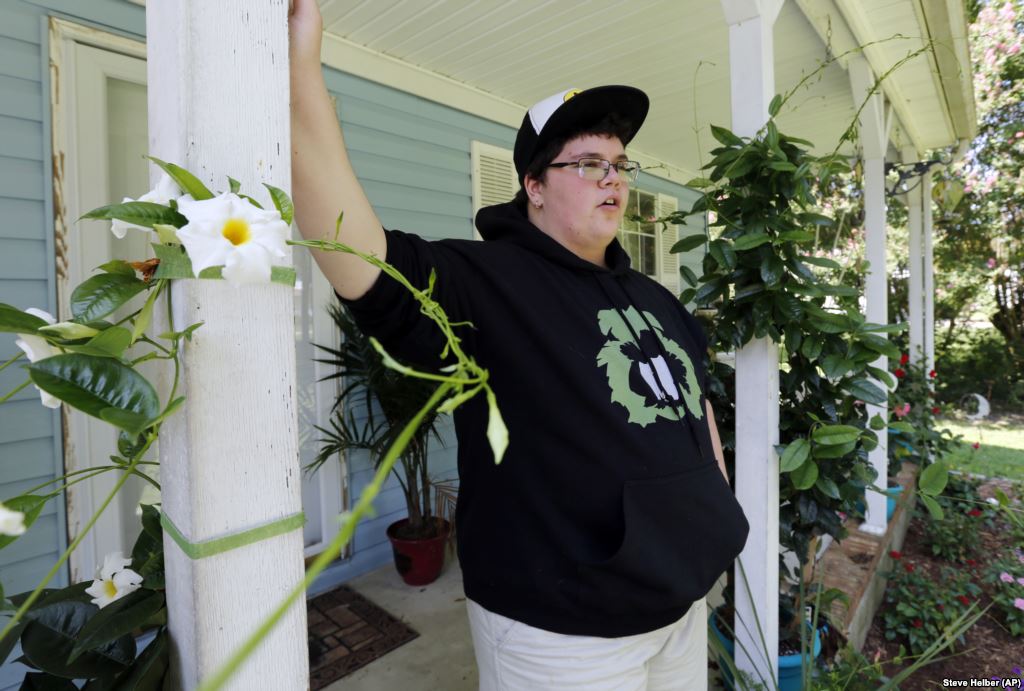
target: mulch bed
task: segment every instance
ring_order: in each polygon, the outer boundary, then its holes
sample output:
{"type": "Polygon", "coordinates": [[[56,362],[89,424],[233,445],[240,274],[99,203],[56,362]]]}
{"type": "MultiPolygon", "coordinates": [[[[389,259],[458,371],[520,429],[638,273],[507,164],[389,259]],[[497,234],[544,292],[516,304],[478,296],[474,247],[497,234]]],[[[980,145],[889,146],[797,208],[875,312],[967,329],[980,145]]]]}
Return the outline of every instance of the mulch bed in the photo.
{"type": "Polygon", "coordinates": [[[310,684],[312,690],[321,689],[411,640],[420,634],[346,585],[307,601],[309,651],[310,655],[310,684]]]}
{"type": "MultiPolygon", "coordinates": [[[[899,687],[905,691],[943,688],[943,679],[966,680],[972,678],[1007,677],[1014,667],[1024,668],[1024,638],[1011,636],[1001,623],[998,612],[992,608],[964,636],[966,645],[957,645],[957,655],[928,665],[914,674],[899,687]]],[[[976,556],[978,577],[973,581],[982,588],[979,607],[983,608],[993,602],[988,592],[989,586],[981,582],[980,577],[989,562],[1010,551],[1014,545],[1006,523],[1002,518],[998,518],[994,527],[981,529],[981,546],[976,556]]],[[[901,552],[903,562],[910,562],[934,580],[939,581],[940,568],[951,563],[931,556],[930,549],[923,545],[923,521],[927,511],[919,505],[909,527],[901,552]]],[[[882,614],[886,605],[884,601],[873,622],[861,652],[870,660],[884,660],[893,658],[899,651],[899,641],[885,640],[882,614]]],[[[1014,499],[1010,483],[990,481],[984,483],[979,491],[983,498],[993,496],[992,485],[999,484],[1010,498],[1014,499]]],[[[884,665],[883,670],[890,676],[901,669],[895,665],[884,665]]]]}

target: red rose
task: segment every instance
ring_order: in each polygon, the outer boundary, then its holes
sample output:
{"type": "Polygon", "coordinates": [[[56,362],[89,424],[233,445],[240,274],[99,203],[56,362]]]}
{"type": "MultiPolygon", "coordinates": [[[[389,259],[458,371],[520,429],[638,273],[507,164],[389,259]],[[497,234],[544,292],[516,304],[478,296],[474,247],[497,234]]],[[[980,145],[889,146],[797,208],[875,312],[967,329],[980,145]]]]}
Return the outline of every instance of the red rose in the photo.
{"type": "Polygon", "coordinates": [[[932,406],[931,411],[933,415],[937,415],[941,412],[941,408],[939,407],[933,407],[932,406]]]}
{"type": "Polygon", "coordinates": [[[977,517],[982,515],[982,511],[980,509],[974,508],[968,512],[968,515],[973,517],[977,517]]]}
{"type": "Polygon", "coordinates": [[[935,378],[937,377],[937,373],[936,370],[933,369],[929,371],[929,375],[927,375],[931,378],[935,378]]]}
{"type": "Polygon", "coordinates": [[[975,442],[972,446],[974,449],[978,449],[980,448],[980,444],[979,442],[975,442]]]}
{"type": "Polygon", "coordinates": [[[906,373],[905,372],[902,368],[897,368],[894,372],[895,376],[900,379],[904,377],[906,373]]]}
{"type": "Polygon", "coordinates": [[[905,354],[902,354],[899,361],[900,365],[904,365],[908,364],[909,360],[909,358],[908,354],[904,353],[905,354]]]}
{"type": "Polygon", "coordinates": [[[965,605],[965,606],[970,604],[970,601],[968,597],[964,595],[958,595],[957,598],[961,603],[965,605]]]}
{"type": "Polygon", "coordinates": [[[923,627],[923,621],[920,619],[915,619],[912,624],[915,628],[919,628],[923,627]]]}
{"type": "Polygon", "coordinates": [[[889,552],[890,557],[894,559],[900,559],[902,556],[901,552],[894,550],[893,550],[889,552]]]}
{"type": "Polygon", "coordinates": [[[915,569],[915,567],[913,563],[906,563],[904,566],[906,572],[908,573],[912,573],[915,569]]]}

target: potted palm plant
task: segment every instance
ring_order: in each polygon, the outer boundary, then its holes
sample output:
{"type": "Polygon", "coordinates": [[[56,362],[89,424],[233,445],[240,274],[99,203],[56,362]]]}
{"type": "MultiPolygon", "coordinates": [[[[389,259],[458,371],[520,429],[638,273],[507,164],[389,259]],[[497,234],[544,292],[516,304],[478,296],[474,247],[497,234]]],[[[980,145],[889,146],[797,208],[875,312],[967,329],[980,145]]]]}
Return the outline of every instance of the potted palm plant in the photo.
{"type": "MultiPolygon", "coordinates": [[[[405,376],[385,366],[383,358],[355,322],[347,308],[333,303],[328,309],[341,334],[341,344],[337,348],[315,345],[329,356],[318,361],[334,367],[334,372],[324,379],[343,379],[343,384],[334,404],[328,428],[316,427],[324,436],[317,456],[311,465],[314,470],[336,454],[357,449],[367,450],[376,467],[403,428],[426,403],[437,386],[436,382],[405,376]]],[[[390,525],[386,532],[392,544],[396,567],[405,582],[411,585],[424,585],[437,579],[443,565],[445,544],[450,528],[448,522],[436,516],[431,503],[432,483],[428,467],[428,445],[431,434],[440,442],[437,411],[431,411],[424,419],[393,470],[405,497],[408,516],[390,525]]]]}

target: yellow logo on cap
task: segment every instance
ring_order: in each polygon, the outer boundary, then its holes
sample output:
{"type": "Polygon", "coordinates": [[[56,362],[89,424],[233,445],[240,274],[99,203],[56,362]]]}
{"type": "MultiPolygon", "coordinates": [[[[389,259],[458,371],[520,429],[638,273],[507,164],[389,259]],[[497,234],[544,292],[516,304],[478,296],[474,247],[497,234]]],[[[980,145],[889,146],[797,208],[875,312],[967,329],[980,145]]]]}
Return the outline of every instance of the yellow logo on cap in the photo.
{"type": "Polygon", "coordinates": [[[580,88],[567,91],[563,98],[563,102],[565,102],[572,98],[581,92],[580,88]]]}

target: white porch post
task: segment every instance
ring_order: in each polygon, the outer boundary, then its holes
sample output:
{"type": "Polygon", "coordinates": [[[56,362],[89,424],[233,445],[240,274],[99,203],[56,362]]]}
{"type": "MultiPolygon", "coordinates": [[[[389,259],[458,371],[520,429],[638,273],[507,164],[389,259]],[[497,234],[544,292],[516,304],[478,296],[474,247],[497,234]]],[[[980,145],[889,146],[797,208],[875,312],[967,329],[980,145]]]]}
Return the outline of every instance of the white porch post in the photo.
{"type": "Polygon", "coordinates": [[[922,192],[923,238],[923,282],[924,304],[924,355],[926,372],[935,368],[934,292],[933,218],[932,213],[932,173],[930,168],[924,175],[921,186],[922,192]]]}
{"type": "MultiPolygon", "coordinates": [[[[779,460],[774,450],[779,438],[779,409],[778,348],[768,337],[752,341],[736,353],[736,495],[748,519],[751,529],[740,559],[750,588],[747,592],[739,563],[734,572],[736,621],[733,626],[736,635],[735,658],[738,668],[771,685],[768,679],[778,679],[779,508],[779,460]],[[758,621],[763,630],[760,635],[757,630],[758,621]]],[[[738,136],[753,136],[768,120],[768,106],[775,93],[774,77],[773,24],[782,5],[782,0],[721,0],[729,30],[731,108],[732,128],[738,136]]]]}
{"type": "MultiPolygon", "coordinates": [[[[242,532],[297,514],[301,509],[295,397],[295,361],[292,289],[279,284],[238,287],[214,280],[176,280],[171,292],[174,328],[204,321],[185,348],[180,392],[187,397],[187,405],[166,423],[160,443],[163,512],[192,544],[242,532]]],[[[149,145],[154,156],[186,166],[212,189],[227,190],[227,174],[241,180],[242,189],[268,207],[270,199],[260,182],[290,188],[287,0],[253,3],[240,0],[164,0],[147,4],[149,145]]],[[[190,559],[166,533],[164,540],[174,689],[191,689],[221,666],[303,576],[302,526],[277,536],[204,558],[190,559]]],[[[305,606],[300,601],[228,684],[228,689],[308,689],[305,606]]]]}
{"type": "MultiPolygon", "coordinates": [[[[922,263],[922,190],[923,180],[913,180],[909,183],[913,188],[906,195],[908,218],[909,245],[908,250],[908,297],[909,351],[910,361],[916,365],[921,365],[924,357],[924,315],[922,263]]],[[[913,163],[919,159],[918,152],[912,146],[902,150],[902,159],[904,163],[913,163]]]]}
{"type": "MultiPolygon", "coordinates": [[[[887,302],[886,244],[886,205],[884,183],[884,162],[888,137],[888,124],[885,117],[883,97],[879,92],[871,93],[876,78],[864,57],[851,57],[849,69],[854,103],[857,107],[867,100],[859,118],[860,141],[864,170],[864,187],[866,258],[870,265],[866,278],[866,317],[869,322],[884,324],[888,323],[887,302]]],[[[867,513],[859,530],[883,536],[886,529],[886,496],[869,490],[866,494],[867,513]]],[[[878,436],[878,446],[869,453],[869,459],[877,474],[876,486],[886,488],[887,468],[887,434],[883,431],[878,436]]],[[[888,420],[888,405],[867,404],[868,415],[878,414],[888,420]]],[[[883,370],[888,368],[888,359],[882,355],[873,364],[883,370]]],[[[875,382],[884,389],[884,383],[875,382]]]]}

